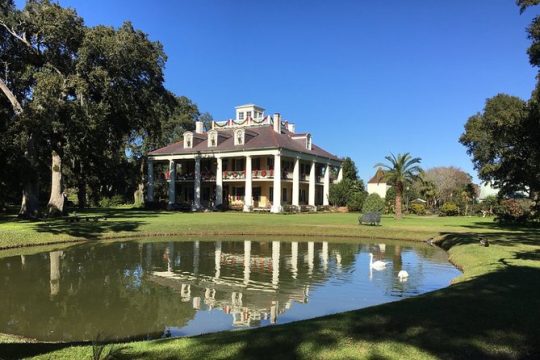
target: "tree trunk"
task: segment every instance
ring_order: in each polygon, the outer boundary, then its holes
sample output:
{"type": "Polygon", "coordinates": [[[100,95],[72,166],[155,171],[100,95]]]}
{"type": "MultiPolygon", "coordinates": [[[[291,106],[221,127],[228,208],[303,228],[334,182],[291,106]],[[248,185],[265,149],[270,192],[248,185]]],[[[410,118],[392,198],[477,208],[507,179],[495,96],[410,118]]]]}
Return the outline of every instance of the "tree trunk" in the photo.
{"type": "Polygon", "coordinates": [[[49,216],[61,216],[64,212],[64,196],[62,188],[62,161],[61,157],[57,152],[53,150],[51,154],[52,159],[51,174],[51,187],[50,198],[47,207],[49,216]]]}
{"type": "Polygon", "coordinates": [[[38,215],[39,204],[37,196],[38,190],[37,183],[30,180],[27,180],[24,185],[22,195],[21,205],[18,216],[22,218],[37,218],[39,214],[38,215]]]}
{"type": "Polygon", "coordinates": [[[34,135],[30,133],[28,138],[24,155],[29,166],[28,167],[27,172],[24,176],[21,205],[18,216],[22,218],[37,218],[39,215],[39,202],[38,198],[39,188],[39,178],[36,169],[34,135]]]}
{"type": "Polygon", "coordinates": [[[145,203],[145,182],[146,178],[145,169],[145,161],[143,156],[140,160],[139,169],[139,178],[140,180],[137,186],[137,190],[134,193],[134,203],[136,207],[143,207],[145,203]]]}
{"type": "Polygon", "coordinates": [[[393,269],[394,271],[398,271],[402,270],[402,251],[401,246],[397,246],[397,244],[394,249],[393,260],[393,269]]]}
{"type": "Polygon", "coordinates": [[[402,218],[402,202],[403,186],[397,183],[396,188],[395,208],[395,219],[399,219],[398,220],[402,218]]]}
{"type": "Polygon", "coordinates": [[[86,184],[83,178],[79,176],[78,183],[78,190],[77,194],[78,202],[78,209],[82,209],[86,207],[86,196],[87,198],[86,189],[86,184]]]}
{"type": "Polygon", "coordinates": [[[134,193],[134,205],[137,207],[143,207],[144,205],[144,185],[143,183],[139,183],[137,186],[137,190],[134,193]]]}
{"type": "Polygon", "coordinates": [[[85,208],[87,204],[87,199],[86,184],[85,177],[83,171],[83,166],[80,160],[79,160],[74,163],[74,167],[77,179],[77,188],[78,208],[81,209],[85,208]]]}

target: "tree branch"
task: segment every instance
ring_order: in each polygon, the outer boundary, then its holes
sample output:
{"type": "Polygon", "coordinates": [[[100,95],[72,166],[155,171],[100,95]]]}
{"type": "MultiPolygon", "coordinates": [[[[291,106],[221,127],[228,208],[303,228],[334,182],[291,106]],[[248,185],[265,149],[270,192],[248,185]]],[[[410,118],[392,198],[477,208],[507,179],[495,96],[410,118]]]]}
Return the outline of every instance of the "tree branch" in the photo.
{"type": "Polygon", "coordinates": [[[4,21],[0,20],[0,25],[1,25],[14,37],[23,43],[33,51],[37,53],[39,53],[37,51],[28,40],[26,37],[26,33],[24,32],[23,31],[22,35],[17,34],[17,32],[8,26],[4,21]]]}
{"type": "Polygon", "coordinates": [[[0,89],[6,96],[12,105],[14,111],[16,116],[20,115],[23,111],[23,109],[20,103],[17,99],[15,95],[13,93],[7,86],[5,82],[0,78],[0,89]]]}

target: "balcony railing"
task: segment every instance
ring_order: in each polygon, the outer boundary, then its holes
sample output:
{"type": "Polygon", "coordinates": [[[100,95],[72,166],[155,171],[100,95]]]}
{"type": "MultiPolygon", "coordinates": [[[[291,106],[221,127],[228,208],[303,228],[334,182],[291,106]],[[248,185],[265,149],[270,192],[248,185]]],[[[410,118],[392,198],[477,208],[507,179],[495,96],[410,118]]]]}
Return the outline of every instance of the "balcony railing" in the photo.
{"type": "MultiPolygon", "coordinates": [[[[241,180],[246,178],[246,170],[227,170],[223,172],[223,180],[241,180]]],[[[252,179],[274,179],[274,170],[252,170],[252,179]]]]}

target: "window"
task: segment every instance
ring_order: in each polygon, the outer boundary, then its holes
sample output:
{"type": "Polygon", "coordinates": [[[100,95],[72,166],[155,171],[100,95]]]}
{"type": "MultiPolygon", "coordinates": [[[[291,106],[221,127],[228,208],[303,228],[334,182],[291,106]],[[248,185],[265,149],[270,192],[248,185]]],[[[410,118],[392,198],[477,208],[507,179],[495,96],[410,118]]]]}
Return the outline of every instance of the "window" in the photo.
{"type": "Polygon", "coordinates": [[[245,133],[244,129],[239,129],[235,131],[234,136],[234,144],[237,145],[243,145],[245,141],[245,133]]]}
{"type": "Polygon", "coordinates": [[[261,161],[260,160],[262,159],[258,158],[254,158],[253,160],[252,158],[252,169],[255,170],[259,170],[261,169],[260,165],[261,161]]]}
{"type": "Polygon", "coordinates": [[[242,159],[233,159],[233,168],[232,170],[236,171],[240,171],[244,170],[244,160],[242,159]]]}
{"type": "Polygon", "coordinates": [[[193,142],[193,135],[191,132],[187,132],[185,133],[184,134],[184,148],[192,148],[193,142]]]}
{"type": "Polygon", "coordinates": [[[274,158],[269,157],[268,159],[267,157],[267,170],[273,169],[274,167],[274,158]]]}
{"type": "Polygon", "coordinates": [[[233,199],[237,201],[240,201],[244,199],[245,193],[245,188],[243,187],[233,187],[233,199]]]}
{"type": "Polygon", "coordinates": [[[273,187],[270,187],[269,190],[269,201],[273,202],[274,198],[273,192],[274,194],[273,187]]]}
{"type": "Polygon", "coordinates": [[[247,111],[249,112],[246,112],[246,116],[247,118],[251,118],[252,117],[251,114],[252,114],[251,111],[247,111]]]}
{"type": "Polygon", "coordinates": [[[208,132],[208,147],[217,147],[218,141],[218,134],[216,130],[212,130],[208,132]]]}
{"type": "Polygon", "coordinates": [[[282,200],[283,202],[287,202],[287,188],[283,188],[282,191],[282,200]]]}
{"type": "Polygon", "coordinates": [[[244,118],[244,112],[239,112],[239,117],[238,118],[239,120],[243,120],[244,118]]]}
{"type": "Polygon", "coordinates": [[[261,187],[254,187],[252,191],[253,200],[256,201],[260,201],[261,193],[261,187]]]}

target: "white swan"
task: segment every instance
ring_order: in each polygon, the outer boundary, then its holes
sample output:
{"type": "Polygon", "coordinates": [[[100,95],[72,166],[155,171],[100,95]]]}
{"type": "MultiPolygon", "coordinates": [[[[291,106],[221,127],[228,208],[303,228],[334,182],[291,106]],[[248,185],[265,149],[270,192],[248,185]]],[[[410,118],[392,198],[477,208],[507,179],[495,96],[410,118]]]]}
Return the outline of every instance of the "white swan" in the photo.
{"type": "Polygon", "coordinates": [[[400,270],[397,276],[398,276],[398,278],[401,282],[406,281],[409,276],[408,272],[405,270],[400,270]]]}
{"type": "Polygon", "coordinates": [[[387,264],[386,262],[380,261],[379,260],[374,262],[373,261],[373,255],[374,254],[370,253],[370,268],[377,270],[383,270],[386,268],[387,264]]]}

